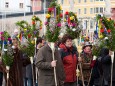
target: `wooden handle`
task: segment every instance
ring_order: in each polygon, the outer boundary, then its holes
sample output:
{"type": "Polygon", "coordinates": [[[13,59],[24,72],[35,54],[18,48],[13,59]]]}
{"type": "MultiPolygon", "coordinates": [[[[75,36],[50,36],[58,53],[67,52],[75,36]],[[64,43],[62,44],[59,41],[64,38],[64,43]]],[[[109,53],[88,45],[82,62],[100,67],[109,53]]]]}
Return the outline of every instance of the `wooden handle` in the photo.
{"type": "MultiPolygon", "coordinates": [[[[56,71],[56,67],[54,67],[54,76],[55,82],[55,86],[57,86],[57,80],[56,71]]],[[[55,60],[54,55],[54,50],[52,50],[52,52],[53,62],[55,60]]]]}
{"type": "Polygon", "coordinates": [[[80,69],[82,77],[82,82],[83,86],[85,86],[84,82],[84,78],[82,68],[81,62],[80,64],[80,69]]]}

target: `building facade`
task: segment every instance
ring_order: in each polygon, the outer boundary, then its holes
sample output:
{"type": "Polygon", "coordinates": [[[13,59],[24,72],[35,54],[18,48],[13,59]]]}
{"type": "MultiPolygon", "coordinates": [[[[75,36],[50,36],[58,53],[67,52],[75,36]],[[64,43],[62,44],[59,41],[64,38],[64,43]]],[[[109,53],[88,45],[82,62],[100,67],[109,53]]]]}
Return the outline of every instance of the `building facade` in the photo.
{"type": "Polygon", "coordinates": [[[39,11],[44,9],[42,9],[43,7],[43,0],[31,0],[32,11],[39,11]]]}
{"type": "Polygon", "coordinates": [[[82,21],[83,28],[85,32],[86,33],[83,35],[88,36],[90,37],[90,41],[93,41],[93,35],[94,31],[96,28],[96,15],[99,14],[103,14],[105,10],[105,4],[104,0],[59,0],[59,2],[62,6],[64,12],[67,11],[72,11],[76,13],[79,20],[80,21],[82,21]]]}
{"type": "Polygon", "coordinates": [[[0,12],[14,13],[19,12],[25,12],[23,11],[27,12],[30,12],[32,7],[31,6],[31,1],[29,0],[0,0],[0,12]]]}
{"type": "Polygon", "coordinates": [[[83,35],[88,36],[90,37],[90,41],[93,41],[93,38],[94,30],[96,30],[96,15],[99,14],[103,14],[105,10],[105,4],[104,0],[77,0],[75,7],[77,10],[78,17],[82,22],[83,26],[83,30],[84,28],[86,30],[86,34],[83,35]]]}
{"type": "MultiPolygon", "coordinates": [[[[8,14],[6,15],[7,17],[6,18],[2,18],[2,16],[0,15],[0,31],[6,31],[12,35],[13,34],[15,29],[17,29],[20,30],[18,26],[16,26],[16,22],[21,21],[25,19],[31,25],[32,20],[31,19],[32,19],[33,13],[32,12],[31,13],[27,13],[27,15],[24,18],[23,13],[13,13],[13,14],[8,14]]],[[[39,17],[42,22],[44,22],[44,15],[42,11],[39,11],[34,14],[39,17]]],[[[43,33],[44,32],[44,28],[40,30],[40,34],[42,36],[44,33],[43,33]]],[[[39,23],[38,23],[37,28],[39,26],[39,23]]],[[[39,21],[38,21],[39,22],[39,21]]]]}
{"type": "Polygon", "coordinates": [[[46,5],[45,3],[46,7],[47,8],[51,2],[51,0],[5,0],[0,0],[0,12],[3,13],[1,12],[13,13],[28,12],[39,11],[44,10],[44,1],[45,1],[46,5]]]}
{"type": "Polygon", "coordinates": [[[111,0],[111,18],[115,20],[115,0],[111,0]]]}

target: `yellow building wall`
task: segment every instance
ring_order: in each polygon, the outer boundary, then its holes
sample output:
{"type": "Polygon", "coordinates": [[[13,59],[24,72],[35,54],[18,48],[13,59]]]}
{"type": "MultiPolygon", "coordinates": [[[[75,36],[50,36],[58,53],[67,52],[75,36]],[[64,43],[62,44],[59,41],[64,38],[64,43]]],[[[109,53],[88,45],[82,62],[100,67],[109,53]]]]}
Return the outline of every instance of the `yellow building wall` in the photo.
{"type": "MultiPolygon", "coordinates": [[[[89,0],[86,1],[88,2],[84,2],[84,0],[81,0],[80,4],[78,1],[80,0],[74,0],[73,10],[70,10],[70,5],[69,0],[62,0],[64,1],[63,4],[61,4],[62,7],[64,12],[67,11],[72,11],[76,13],[77,13],[78,20],[79,18],[81,22],[82,21],[83,24],[85,20],[86,21],[87,19],[88,23],[87,21],[87,26],[86,35],[87,35],[91,36],[93,32],[96,28],[96,21],[94,19],[96,16],[96,14],[103,14],[99,12],[100,13],[95,13],[94,10],[94,8],[98,7],[100,10],[100,7],[103,7],[104,10],[105,6],[105,2],[103,1],[96,1],[92,0],[94,1],[92,2],[89,0]],[[90,21],[94,21],[93,28],[92,30],[90,27],[90,21]],[[90,8],[93,8],[93,12],[91,15],[90,11],[90,8]],[[86,14],[84,14],[84,8],[88,9],[87,10],[86,14]],[[79,15],[79,9],[81,9],[81,13],[79,15]]],[[[61,2],[61,0],[57,0],[59,1],[60,4],[61,2]]],[[[93,39],[92,37],[91,39],[93,39]]]]}
{"type": "Polygon", "coordinates": [[[114,8],[115,8],[115,0],[110,0],[111,2],[111,7],[114,8]]]}

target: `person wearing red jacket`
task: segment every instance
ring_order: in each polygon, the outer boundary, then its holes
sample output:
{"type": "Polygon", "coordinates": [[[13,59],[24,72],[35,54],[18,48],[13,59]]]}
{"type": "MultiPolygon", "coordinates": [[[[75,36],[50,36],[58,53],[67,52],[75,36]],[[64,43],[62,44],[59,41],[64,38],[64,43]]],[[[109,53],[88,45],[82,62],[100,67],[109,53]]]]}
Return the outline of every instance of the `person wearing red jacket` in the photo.
{"type": "Polygon", "coordinates": [[[64,86],[76,86],[76,69],[78,61],[77,57],[78,55],[77,48],[73,46],[72,41],[72,37],[67,34],[65,34],[62,39],[62,43],[59,45],[62,61],[64,66],[64,70],[65,72],[66,78],[64,82],[64,86]]]}

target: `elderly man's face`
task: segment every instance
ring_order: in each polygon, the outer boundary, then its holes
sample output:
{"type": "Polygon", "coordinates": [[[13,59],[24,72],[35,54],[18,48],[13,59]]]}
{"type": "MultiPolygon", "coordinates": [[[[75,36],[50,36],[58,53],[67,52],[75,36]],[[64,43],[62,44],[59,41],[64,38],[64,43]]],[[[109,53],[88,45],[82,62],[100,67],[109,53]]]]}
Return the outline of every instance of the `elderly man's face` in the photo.
{"type": "Polygon", "coordinates": [[[12,42],[13,44],[18,41],[16,39],[12,39],[12,42]]]}
{"type": "Polygon", "coordinates": [[[85,47],[84,52],[86,53],[90,53],[91,52],[91,48],[92,47],[89,46],[85,47]]]}

